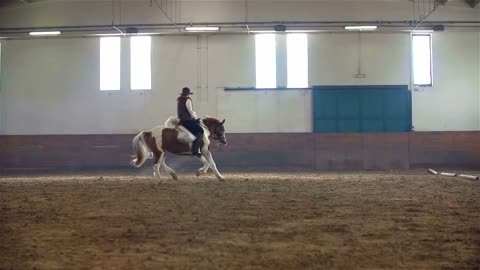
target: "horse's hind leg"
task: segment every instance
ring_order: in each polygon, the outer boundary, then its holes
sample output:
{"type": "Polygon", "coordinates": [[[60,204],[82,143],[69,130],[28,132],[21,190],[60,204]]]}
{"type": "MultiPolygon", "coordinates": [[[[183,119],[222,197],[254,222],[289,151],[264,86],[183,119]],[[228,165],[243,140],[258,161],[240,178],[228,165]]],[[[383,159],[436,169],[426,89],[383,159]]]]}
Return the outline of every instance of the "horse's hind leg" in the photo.
{"type": "Polygon", "coordinates": [[[165,151],[164,153],[163,151],[162,156],[160,160],[160,164],[162,164],[167,172],[169,173],[174,180],[178,180],[178,177],[175,171],[167,165],[166,166],[165,159],[165,151]]]}
{"type": "Polygon", "coordinates": [[[205,159],[206,158],[202,156],[198,159],[200,159],[204,166],[197,170],[196,172],[196,176],[199,176],[206,173],[207,172],[209,167],[210,167],[208,161],[205,159]]]}

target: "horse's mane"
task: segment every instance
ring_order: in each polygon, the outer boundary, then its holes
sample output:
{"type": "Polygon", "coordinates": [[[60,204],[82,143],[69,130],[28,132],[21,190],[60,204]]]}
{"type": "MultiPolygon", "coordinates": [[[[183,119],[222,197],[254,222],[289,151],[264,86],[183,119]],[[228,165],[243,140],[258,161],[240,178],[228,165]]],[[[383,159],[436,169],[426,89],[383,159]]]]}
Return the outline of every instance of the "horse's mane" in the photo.
{"type": "Polygon", "coordinates": [[[201,120],[207,125],[209,124],[207,123],[217,124],[221,124],[221,121],[215,118],[208,116],[204,116],[206,117],[201,120]]]}

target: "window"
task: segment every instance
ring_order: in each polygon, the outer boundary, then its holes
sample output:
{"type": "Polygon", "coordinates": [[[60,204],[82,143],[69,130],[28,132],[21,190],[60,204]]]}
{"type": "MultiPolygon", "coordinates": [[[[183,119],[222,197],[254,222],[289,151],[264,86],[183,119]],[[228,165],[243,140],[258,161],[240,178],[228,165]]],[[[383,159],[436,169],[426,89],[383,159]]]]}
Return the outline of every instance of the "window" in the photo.
{"type": "Polygon", "coordinates": [[[432,63],[431,34],[414,34],[412,42],[413,42],[412,49],[413,47],[413,69],[414,85],[432,86],[432,63]]]}
{"type": "Polygon", "coordinates": [[[289,34],[287,37],[287,84],[288,88],[304,88],[308,87],[308,43],[307,34],[289,34]]]}
{"type": "Polygon", "coordinates": [[[100,90],[120,90],[120,37],[105,37],[100,39],[100,90]]]}
{"type": "Polygon", "coordinates": [[[260,34],[255,36],[255,44],[256,66],[256,88],[276,88],[276,49],[275,34],[260,34]]]}
{"type": "Polygon", "coordinates": [[[131,63],[131,82],[130,80],[132,90],[142,90],[151,89],[151,37],[147,36],[140,36],[136,37],[131,37],[131,63]]]}

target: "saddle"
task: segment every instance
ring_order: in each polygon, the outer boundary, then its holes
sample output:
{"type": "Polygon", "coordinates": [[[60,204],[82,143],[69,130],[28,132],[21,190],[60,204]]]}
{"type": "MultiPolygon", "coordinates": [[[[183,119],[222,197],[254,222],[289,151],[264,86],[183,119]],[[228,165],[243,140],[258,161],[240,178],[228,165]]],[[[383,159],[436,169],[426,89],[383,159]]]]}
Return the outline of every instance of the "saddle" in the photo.
{"type": "Polygon", "coordinates": [[[180,120],[175,117],[171,117],[166,120],[165,125],[168,128],[174,129],[177,133],[177,141],[183,144],[187,144],[191,147],[192,142],[197,138],[193,135],[193,134],[180,124],[180,120]]]}

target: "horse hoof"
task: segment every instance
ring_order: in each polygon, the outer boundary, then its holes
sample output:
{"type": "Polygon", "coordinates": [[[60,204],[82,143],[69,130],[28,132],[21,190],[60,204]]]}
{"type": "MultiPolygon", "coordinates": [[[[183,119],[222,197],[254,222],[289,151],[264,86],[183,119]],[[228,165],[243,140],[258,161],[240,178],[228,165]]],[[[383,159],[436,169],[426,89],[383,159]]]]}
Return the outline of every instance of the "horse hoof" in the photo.
{"type": "Polygon", "coordinates": [[[200,170],[198,170],[197,172],[196,170],[196,175],[197,177],[203,174],[204,173],[200,170]]]}
{"type": "Polygon", "coordinates": [[[217,175],[218,180],[221,181],[225,181],[224,177],[222,176],[218,177],[217,175]]]}
{"type": "Polygon", "coordinates": [[[176,173],[170,173],[170,174],[174,180],[178,180],[178,175],[177,177],[176,173]]]}

